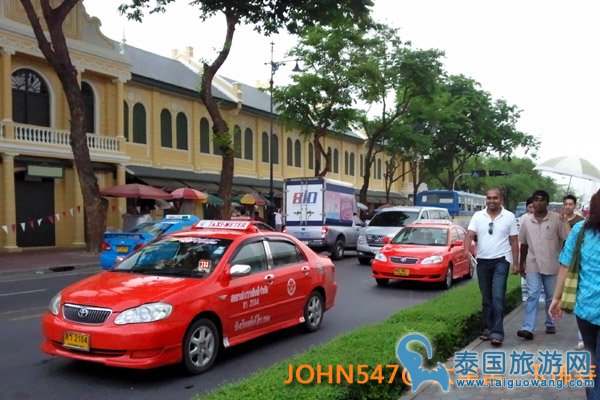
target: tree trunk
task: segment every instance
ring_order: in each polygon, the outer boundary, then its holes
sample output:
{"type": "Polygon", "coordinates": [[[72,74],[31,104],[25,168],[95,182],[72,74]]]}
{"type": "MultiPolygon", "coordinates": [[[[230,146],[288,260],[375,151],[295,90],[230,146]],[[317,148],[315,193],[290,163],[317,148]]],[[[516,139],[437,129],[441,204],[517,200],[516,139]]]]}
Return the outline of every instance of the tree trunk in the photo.
{"type": "Polygon", "coordinates": [[[216,102],[212,94],[212,83],[215,75],[226,59],[229,54],[238,18],[229,12],[225,12],[227,25],[226,37],[224,41],[223,46],[216,59],[209,66],[206,62],[203,66],[203,72],[201,89],[200,94],[213,123],[213,136],[222,152],[222,167],[218,195],[224,202],[222,206],[218,208],[218,219],[231,219],[231,199],[234,170],[234,152],[232,142],[232,138],[227,123],[223,118],[216,102]]]}
{"type": "Polygon", "coordinates": [[[315,159],[315,176],[322,177],[326,175],[331,169],[331,154],[328,152],[326,152],[321,143],[321,138],[325,136],[323,128],[317,128],[314,137],[315,159]],[[325,160],[325,166],[321,171],[321,156],[323,156],[325,160]]]}
{"type": "Polygon", "coordinates": [[[87,236],[86,249],[90,251],[99,252],[100,250],[106,225],[107,209],[107,200],[101,197],[97,180],[95,176],[87,144],[84,119],[84,103],[78,79],[77,71],[72,64],[62,26],[66,17],[80,0],[65,0],[52,9],[48,0],[41,0],[40,4],[50,37],[50,43],[44,34],[38,15],[29,0],[21,0],[21,1],[35,34],[38,46],[58,76],[67,100],[70,113],[70,143],[73,154],[74,165],[76,166],[83,197],[86,220],[86,230],[87,236]]]}
{"type": "Polygon", "coordinates": [[[367,153],[364,160],[364,167],[363,184],[360,190],[359,199],[363,204],[367,204],[367,196],[368,190],[370,183],[371,171],[371,167],[374,161],[374,144],[372,140],[367,140],[367,153]]]}

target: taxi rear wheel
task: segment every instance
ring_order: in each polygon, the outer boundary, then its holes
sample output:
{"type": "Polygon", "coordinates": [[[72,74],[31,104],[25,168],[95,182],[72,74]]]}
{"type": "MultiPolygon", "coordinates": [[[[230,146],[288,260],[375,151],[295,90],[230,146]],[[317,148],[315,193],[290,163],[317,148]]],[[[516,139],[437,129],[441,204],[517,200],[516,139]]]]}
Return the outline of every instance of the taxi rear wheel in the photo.
{"type": "Polygon", "coordinates": [[[339,260],[343,258],[344,258],[345,252],[345,243],[344,239],[340,237],[340,238],[336,239],[336,241],[333,246],[331,250],[331,259],[334,260],[339,260]]]}
{"type": "Polygon", "coordinates": [[[319,329],[322,323],[324,310],[323,299],[322,295],[318,291],[313,291],[308,298],[305,304],[304,309],[304,327],[307,331],[311,332],[315,331],[319,329]]]}
{"type": "Polygon", "coordinates": [[[208,319],[204,318],[195,321],[189,326],[184,337],[183,348],[183,365],[188,372],[192,374],[200,374],[209,370],[213,365],[216,360],[219,349],[220,337],[219,332],[214,323],[208,319]]]}

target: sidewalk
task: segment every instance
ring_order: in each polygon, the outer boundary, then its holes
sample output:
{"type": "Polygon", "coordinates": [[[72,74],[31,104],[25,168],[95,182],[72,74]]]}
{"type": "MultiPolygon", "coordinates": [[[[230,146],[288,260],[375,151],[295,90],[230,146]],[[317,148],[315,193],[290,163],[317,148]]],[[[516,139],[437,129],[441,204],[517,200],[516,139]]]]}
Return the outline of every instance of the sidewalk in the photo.
{"type": "MultiPolygon", "coordinates": [[[[538,306],[536,328],[534,340],[526,341],[515,334],[520,329],[524,316],[524,302],[506,316],[504,325],[505,337],[502,347],[496,348],[492,347],[489,341],[485,342],[477,339],[468,345],[464,350],[476,352],[481,363],[482,352],[493,351],[505,351],[507,373],[501,376],[509,378],[518,378],[510,373],[510,354],[514,350],[519,354],[523,351],[534,354],[534,361],[538,355],[538,351],[557,351],[565,361],[567,351],[574,351],[577,343],[577,329],[574,315],[563,313],[562,319],[557,326],[557,334],[546,334],[544,326],[544,303],[540,302],[538,306]]],[[[422,384],[416,393],[404,392],[401,399],[429,400],[433,398],[446,399],[478,400],[483,399],[525,399],[530,400],[585,399],[585,388],[516,388],[512,389],[502,388],[458,388],[453,385],[448,393],[444,393],[437,383],[426,382],[422,384]]],[[[455,365],[452,359],[445,363],[449,368],[455,365]]],[[[456,376],[450,373],[452,381],[456,376]]],[[[533,378],[531,374],[524,378],[533,378]]]]}
{"type": "Polygon", "coordinates": [[[89,253],[82,249],[61,249],[53,248],[51,249],[45,249],[25,250],[20,252],[8,253],[0,253],[0,275],[15,275],[25,273],[43,273],[61,270],[66,270],[86,268],[97,268],[99,272],[101,268],[99,262],[100,254],[89,253]]]}

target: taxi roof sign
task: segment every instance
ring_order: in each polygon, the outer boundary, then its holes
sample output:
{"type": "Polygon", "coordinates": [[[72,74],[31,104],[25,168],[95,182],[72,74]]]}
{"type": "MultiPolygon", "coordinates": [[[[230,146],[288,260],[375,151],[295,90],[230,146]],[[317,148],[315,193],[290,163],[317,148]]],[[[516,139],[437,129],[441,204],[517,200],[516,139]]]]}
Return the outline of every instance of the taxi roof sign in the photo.
{"type": "Polygon", "coordinates": [[[164,219],[169,220],[187,220],[192,219],[192,215],[176,214],[168,214],[170,215],[166,215],[164,219]]]}
{"type": "Polygon", "coordinates": [[[450,220],[442,219],[421,219],[416,221],[413,223],[422,224],[436,224],[451,225],[454,223],[450,220]]]}
{"type": "Polygon", "coordinates": [[[252,225],[250,221],[228,220],[202,220],[195,225],[196,228],[208,228],[219,229],[242,230],[247,230],[252,225]]]}

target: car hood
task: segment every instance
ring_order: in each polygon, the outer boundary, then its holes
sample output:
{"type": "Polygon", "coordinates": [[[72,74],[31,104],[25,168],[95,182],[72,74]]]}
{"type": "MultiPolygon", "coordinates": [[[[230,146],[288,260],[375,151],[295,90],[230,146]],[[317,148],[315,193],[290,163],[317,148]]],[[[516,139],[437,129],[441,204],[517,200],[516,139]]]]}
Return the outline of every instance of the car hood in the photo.
{"type": "Polygon", "coordinates": [[[160,301],[173,294],[181,291],[189,287],[203,284],[203,279],[155,276],[129,273],[113,272],[103,272],[78,282],[65,288],[61,293],[63,303],[70,303],[74,304],[109,308],[116,312],[122,311],[129,308],[138,306],[142,304],[160,301]]]}
{"type": "Polygon", "coordinates": [[[446,247],[444,246],[434,246],[412,245],[394,245],[392,246],[387,246],[383,248],[383,252],[388,256],[413,257],[422,258],[427,257],[434,254],[441,254],[445,251],[446,247]]]}

